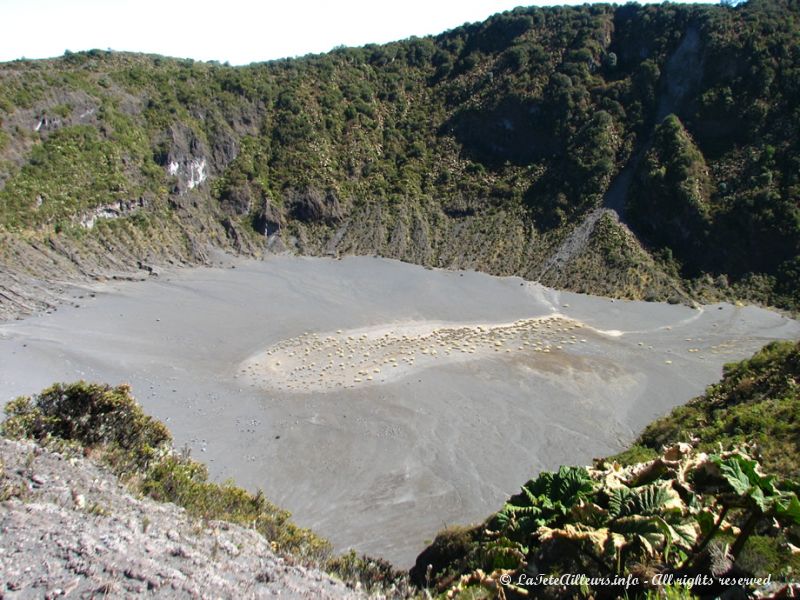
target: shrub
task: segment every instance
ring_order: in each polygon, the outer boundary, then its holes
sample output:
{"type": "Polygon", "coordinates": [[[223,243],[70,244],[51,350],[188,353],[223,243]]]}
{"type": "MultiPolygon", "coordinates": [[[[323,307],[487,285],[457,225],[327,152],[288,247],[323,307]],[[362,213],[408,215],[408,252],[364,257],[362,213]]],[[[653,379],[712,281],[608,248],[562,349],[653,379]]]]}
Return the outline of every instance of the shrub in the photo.
{"type": "Polygon", "coordinates": [[[409,591],[409,583],[407,573],[396,569],[387,561],[370,557],[365,555],[359,555],[352,549],[349,553],[334,557],[327,561],[325,567],[327,571],[339,577],[346,582],[356,585],[369,593],[380,592],[393,592],[403,596],[407,595],[409,591]]]}
{"type": "Polygon", "coordinates": [[[76,442],[87,448],[102,446],[113,456],[118,471],[130,468],[144,469],[155,459],[163,455],[171,445],[172,437],[165,425],[144,413],[131,394],[129,385],[121,385],[113,388],[107,385],[91,384],[82,381],[70,384],[56,384],[33,397],[20,397],[8,404],[5,411],[8,418],[0,430],[5,436],[17,438],[26,437],[42,441],[54,438],[76,442]]]}
{"type": "Polygon", "coordinates": [[[206,467],[186,456],[172,454],[164,458],[147,471],[140,485],[141,491],[158,501],[174,503],[185,508],[191,515],[207,520],[222,520],[253,528],[270,540],[275,551],[290,554],[307,561],[316,562],[328,557],[331,552],[330,543],[307,529],[298,527],[290,520],[291,514],[269,502],[261,491],[252,494],[230,482],[218,484],[209,481],[206,467]]]}
{"type": "Polygon", "coordinates": [[[669,415],[649,424],[636,443],[655,452],[662,446],[695,437],[701,439],[701,448],[710,451],[721,445],[726,448],[745,442],[756,442],[758,456],[767,470],[786,477],[800,478],[800,467],[796,458],[800,449],[800,394],[796,382],[800,374],[800,344],[789,342],[775,342],[766,346],[747,360],[725,366],[722,382],[709,387],[705,394],[674,410],[669,415]]]}

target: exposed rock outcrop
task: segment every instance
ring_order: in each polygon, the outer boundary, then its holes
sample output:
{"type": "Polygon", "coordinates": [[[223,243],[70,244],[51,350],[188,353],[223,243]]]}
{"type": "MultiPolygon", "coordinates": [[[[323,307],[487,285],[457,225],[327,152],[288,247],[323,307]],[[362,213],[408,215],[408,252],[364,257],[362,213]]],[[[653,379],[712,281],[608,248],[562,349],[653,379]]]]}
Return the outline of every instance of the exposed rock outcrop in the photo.
{"type": "Polygon", "coordinates": [[[293,598],[358,598],[357,594],[323,572],[294,565],[273,553],[269,541],[255,531],[224,522],[201,523],[176,506],[133,497],[115,476],[90,461],[44,450],[33,442],[19,442],[0,438],[0,526],[2,545],[0,555],[0,595],[4,598],[52,598],[60,596],[89,597],[155,596],[167,598],[262,597],[281,595],[293,598]]]}
{"type": "Polygon", "coordinates": [[[330,225],[341,221],[344,215],[338,198],[332,190],[324,192],[316,188],[311,187],[301,191],[293,190],[287,191],[284,202],[290,214],[294,218],[307,223],[324,223],[330,225]]]}
{"type": "Polygon", "coordinates": [[[207,180],[210,174],[210,167],[208,157],[210,153],[204,141],[191,129],[182,125],[174,125],[160,144],[160,150],[156,158],[157,162],[165,169],[168,175],[175,178],[175,185],[173,192],[182,194],[199,186],[207,180]]]}

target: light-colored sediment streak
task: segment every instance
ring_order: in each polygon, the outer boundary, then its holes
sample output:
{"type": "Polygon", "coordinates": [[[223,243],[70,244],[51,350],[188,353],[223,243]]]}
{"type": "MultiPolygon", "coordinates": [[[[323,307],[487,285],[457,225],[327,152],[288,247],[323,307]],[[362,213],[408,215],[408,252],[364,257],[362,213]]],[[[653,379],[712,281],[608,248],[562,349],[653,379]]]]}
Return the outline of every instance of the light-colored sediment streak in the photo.
{"type": "Polygon", "coordinates": [[[267,388],[297,392],[322,392],[387,383],[428,367],[481,359],[491,356],[511,358],[521,354],[566,352],[569,346],[588,342],[585,336],[599,334],[580,322],[559,314],[498,324],[450,324],[438,322],[410,322],[391,325],[325,333],[307,333],[278,343],[245,361],[240,368],[240,374],[251,382],[267,388]]]}

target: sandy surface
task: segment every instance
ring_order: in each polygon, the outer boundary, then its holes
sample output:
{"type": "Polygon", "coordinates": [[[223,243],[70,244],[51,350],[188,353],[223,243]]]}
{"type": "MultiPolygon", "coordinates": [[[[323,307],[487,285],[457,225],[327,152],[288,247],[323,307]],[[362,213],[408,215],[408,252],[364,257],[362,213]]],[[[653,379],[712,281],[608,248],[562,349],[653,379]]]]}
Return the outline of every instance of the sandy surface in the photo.
{"type": "MultiPolygon", "coordinates": [[[[239,371],[251,383],[267,389],[301,392],[323,392],[375,385],[399,380],[425,368],[485,359],[494,353],[515,354],[547,353],[563,351],[565,346],[589,342],[575,334],[596,333],[579,322],[557,315],[499,324],[450,324],[426,322],[411,322],[327,333],[306,333],[274,345],[243,362],[239,371]]],[[[562,358],[568,360],[566,352],[562,358]]]]}
{"type": "Polygon", "coordinates": [[[722,364],[745,357],[772,339],[800,337],[800,324],[759,308],[716,305],[698,309],[649,303],[618,301],[550,290],[517,278],[497,278],[477,273],[430,270],[398,262],[364,257],[340,260],[276,257],[260,262],[237,262],[234,268],[180,270],[147,283],[122,283],[75,292],[77,306],[0,326],[0,400],[37,391],[56,380],[90,379],[112,383],[129,382],[146,410],[168,423],[179,446],[188,445],[218,479],[229,478],[250,489],[262,488],[271,499],[291,510],[299,523],[330,537],[340,550],[351,546],[407,566],[442,526],[482,519],[537,471],[618,451],[649,421],[695,395],[720,377],[722,364]]]}

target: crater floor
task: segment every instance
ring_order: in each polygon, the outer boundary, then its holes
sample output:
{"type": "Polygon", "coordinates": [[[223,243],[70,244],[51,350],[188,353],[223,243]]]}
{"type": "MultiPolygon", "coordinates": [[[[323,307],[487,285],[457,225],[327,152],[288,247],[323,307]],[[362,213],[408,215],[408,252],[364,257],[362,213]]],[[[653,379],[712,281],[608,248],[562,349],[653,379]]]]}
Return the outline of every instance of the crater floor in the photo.
{"type": "Polygon", "coordinates": [[[556,315],[501,324],[470,324],[450,325],[426,322],[406,323],[319,334],[307,333],[278,343],[245,361],[240,371],[253,383],[268,389],[302,392],[324,392],[344,388],[350,389],[396,381],[426,368],[480,360],[499,352],[502,358],[514,359],[521,354],[561,352],[562,360],[570,359],[565,346],[589,342],[572,332],[585,333],[586,327],[579,322],[556,315]]]}
{"type": "Polygon", "coordinates": [[[721,304],[699,308],[614,300],[551,290],[515,277],[499,278],[478,273],[431,270],[394,261],[362,257],[334,259],[272,257],[264,261],[234,261],[226,267],[178,270],[146,283],[116,283],[74,290],[75,306],[66,306],[53,313],[0,324],[0,401],[37,391],[55,381],[82,379],[131,384],[144,409],[168,423],[178,446],[187,445],[218,479],[232,478],[245,488],[262,488],[270,499],[292,511],[297,522],[331,538],[339,549],[353,547],[407,566],[442,526],[483,519],[538,470],[587,461],[622,449],[647,422],[696,395],[720,377],[722,364],[746,357],[772,339],[800,337],[799,323],[763,309],[721,304]]]}

